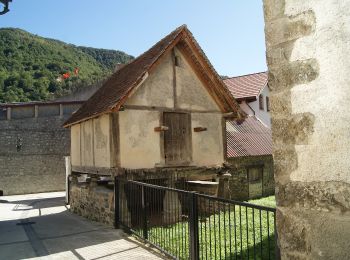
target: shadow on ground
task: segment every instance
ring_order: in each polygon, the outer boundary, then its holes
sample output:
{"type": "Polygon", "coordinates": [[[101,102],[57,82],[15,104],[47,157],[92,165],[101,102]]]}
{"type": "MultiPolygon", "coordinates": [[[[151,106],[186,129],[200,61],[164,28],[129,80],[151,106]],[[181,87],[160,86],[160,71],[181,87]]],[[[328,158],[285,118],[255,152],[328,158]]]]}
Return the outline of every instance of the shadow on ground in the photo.
{"type": "Polygon", "coordinates": [[[123,232],[99,223],[89,221],[68,211],[64,203],[64,196],[60,197],[34,199],[12,200],[7,199],[6,203],[0,203],[0,259],[29,259],[33,257],[40,257],[38,259],[46,259],[49,255],[55,258],[80,259],[160,259],[139,243],[136,243],[125,236],[123,232]]]}

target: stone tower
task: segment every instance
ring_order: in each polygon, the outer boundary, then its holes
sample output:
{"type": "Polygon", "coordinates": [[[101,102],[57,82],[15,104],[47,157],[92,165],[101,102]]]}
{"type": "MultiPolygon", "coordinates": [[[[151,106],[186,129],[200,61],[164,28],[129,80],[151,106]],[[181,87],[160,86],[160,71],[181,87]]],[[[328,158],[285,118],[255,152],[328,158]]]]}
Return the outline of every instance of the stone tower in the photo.
{"type": "Polygon", "coordinates": [[[349,259],[350,237],[350,78],[350,0],[264,0],[265,28],[269,82],[271,89],[272,130],[273,134],[277,204],[277,223],[282,259],[349,259]]]}

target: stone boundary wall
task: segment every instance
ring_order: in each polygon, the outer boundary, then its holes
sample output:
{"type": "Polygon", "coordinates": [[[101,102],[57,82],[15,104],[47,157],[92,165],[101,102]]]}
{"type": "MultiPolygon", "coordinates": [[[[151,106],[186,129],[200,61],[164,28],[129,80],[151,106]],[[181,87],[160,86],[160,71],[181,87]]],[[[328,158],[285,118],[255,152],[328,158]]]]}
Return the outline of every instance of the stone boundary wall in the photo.
{"type": "Polygon", "coordinates": [[[37,103],[25,104],[0,104],[0,189],[6,195],[33,193],[65,190],[65,165],[64,156],[70,155],[70,131],[62,127],[64,121],[81,105],[78,103],[57,103],[53,104],[47,103],[37,103]]]}

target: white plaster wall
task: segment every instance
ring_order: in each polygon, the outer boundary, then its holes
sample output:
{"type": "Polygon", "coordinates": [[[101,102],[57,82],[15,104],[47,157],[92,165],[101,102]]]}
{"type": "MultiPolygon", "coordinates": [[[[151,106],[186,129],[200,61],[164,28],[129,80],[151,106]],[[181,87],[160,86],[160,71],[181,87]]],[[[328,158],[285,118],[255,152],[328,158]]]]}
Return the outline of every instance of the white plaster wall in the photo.
{"type": "Polygon", "coordinates": [[[127,100],[126,105],[154,106],[172,108],[174,107],[173,90],[173,72],[171,54],[169,54],[162,58],[161,65],[156,67],[156,68],[148,77],[143,84],[141,84],[136,92],[127,100]]]}
{"type": "Polygon", "coordinates": [[[179,66],[176,67],[176,79],[177,87],[176,91],[177,95],[177,104],[179,108],[186,109],[190,109],[204,111],[220,111],[220,110],[213,98],[210,95],[191,67],[187,62],[185,58],[179,50],[175,49],[175,55],[179,57],[179,66]]]}
{"type": "Polygon", "coordinates": [[[298,167],[291,175],[292,180],[308,182],[317,181],[341,181],[350,183],[350,156],[349,152],[350,142],[350,113],[349,109],[350,99],[350,79],[349,75],[350,61],[350,1],[333,0],[321,1],[315,0],[303,1],[287,0],[285,10],[286,15],[294,15],[310,9],[314,11],[317,20],[315,31],[312,35],[296,40],[291,57],[291,61],[303,60],[312,58],[316,58],[320,69],[318,78],[306,85],[299,85],[292,88],[292,113],[310,113],[315,114],[314,132],[309,139],[307,144],[295,146],[298,157],[298,167]]]}
{"type": "Polygon", "coordinates": [[[160,112],[156,111],[134,110],[127,110],[119,112],[120,140],[120,155],[121,167],[133,169],[142,168],[154,168],[156,163],[160,163],[161,159],[160,144],[160,133],[154,131],[155,127],[159,126],[160,118],[160,112]]]}
{"type": "Polygon", "coordinates": [[[81,125],[81,165],[84,166],[93,166],[94,164],[93,151],[93,125],[92,120],[88,120],[88,121],[83,122],[79,125],[81,125]]]}
{"type": "Polygon", "coordinates": [[[81,165],[80,150],[80,133],[81,129],[80,128],[80,124],[75,124],[77,125],[73,125],[70,130],[71,132],[71,164],[74,166],[79,166],[81,165]]]}
{"type": "Polygon", "coordinates": [[[95,119],[93,119],[94,131],[94,159],[95,165],[93,166],[100,167],[110,167],[111,165],[110,146],[110,125],[109,114],[105,114],[95,119]]]}
{"type": "Polygon", "coordinates": [[[222,114],[200,113],[192,113],[192,129],[195,127],[206,127],[208,131],[196,132],[192,132],[192,150],[193,164],[197,166],[213,166],[222,164],[224,161],[224,154],[222,130],[222,114]]]}
{"type": "Polygon", "coordinates": [[[269,98],[269,89],[266,85],[263,90],[262,90],[260,94],[263,95],[264,110],[260,110],[259,105],[259,96],[258,96],[256,101],[250,102],[249,101],[249,105],[255,112],[255,116],[261,120],[268,128],[271,128],[271,116],[270,112],[267,111],[266,100],[267,95],[269,98]]]}
{"type": "Polygon", "coordinates": [[[240,108],[246,113],[249,115],[254,115],[255,113],[248,105],[246,101],[242,101],[240,104],[240,108]]]}
{"type": "MultiPolygon", "coordinates": [[[[202,166],[209,166],[222,164],[224,160],[221,120],[222,116],[219,108],[215,102],[180,52],[175,49],[175,53],[179,58],[179,67],[176,67],[177,101],[178,106],[174,108],[173,72],[171,54],[165,56],[157,67],[139,87],[133,95],[128,100],[125,105],[148,106],[149,110],[126,109],[119,112],[120,156],[120,167],[134,169],[141,168],[154,168],[156,164],[162,163],[161,152],[161,134],[153,129],[159,126],[162,113],[158,111],[150,111],[151,107],[163,107],[175,109],[177,108],[204,111],[218,111],[214,113],[192,113],[192,127],[201,126],[208,128],[206,132],[193,133],[192,138],[193,165],[202,166]]],[[[81,144],[82,166],[110,167],[111,163],[109,127],[109,114],[99,118],[81,123],[81,144]]],[[[72,139],[72,144],[77,145],[77,141],[72,139]]]]}

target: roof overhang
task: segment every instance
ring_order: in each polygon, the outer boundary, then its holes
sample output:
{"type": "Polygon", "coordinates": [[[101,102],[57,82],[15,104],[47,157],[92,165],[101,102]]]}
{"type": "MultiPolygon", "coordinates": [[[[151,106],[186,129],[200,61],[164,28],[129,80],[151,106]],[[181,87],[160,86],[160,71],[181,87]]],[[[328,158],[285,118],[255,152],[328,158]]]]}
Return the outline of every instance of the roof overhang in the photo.
{"type": "MultiPolygon", "coordinates": [[[[153,62],[146,67],[144,72],[138,77],[118,101],[102,111],[98,113],[75,119],[68,119],[64,125],[64,127],[68,127],[101,115],[107,113],[118,111],[128,99],[148,77],[148,74],[152,72],[161,62],[162,58],[166,55],[176,46],[184,55],[187,61],[190,65],[209,93],[215,101],[223,113],[234,113],[236,118],[242,118],[246,115],[234,98],[219,75],[215,70],[194,38],[185,25],[177,29],[178,33],[174,39],[160,52],[153,58],[153,62]]],[[[119,70],[125,70],[129,63],[122,68],[119,70]]],[[[103,91],[103,87],[94,94],[96,95],[99,91],[103,91]]],[[[136,60],[143,56],[141,55],[134,60],[136,60]]],[[[85,109],[84,104],[80,109],[85,109]]]]}

